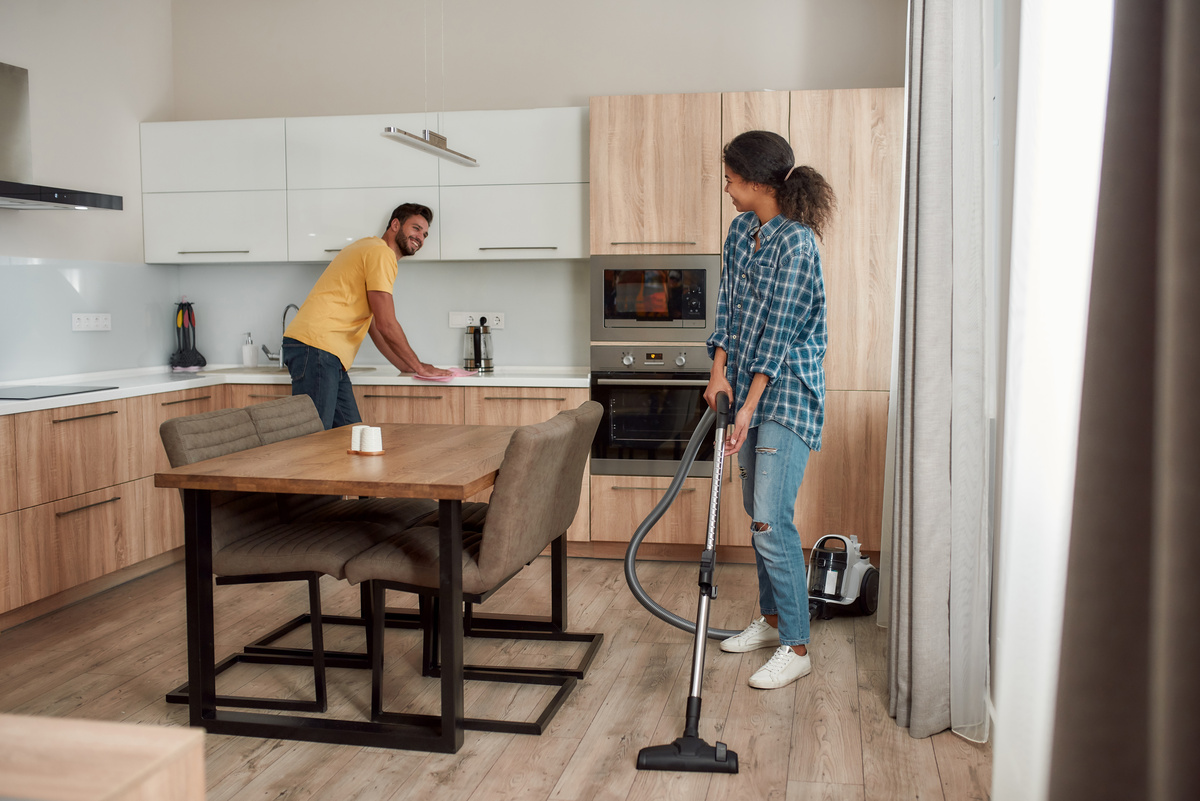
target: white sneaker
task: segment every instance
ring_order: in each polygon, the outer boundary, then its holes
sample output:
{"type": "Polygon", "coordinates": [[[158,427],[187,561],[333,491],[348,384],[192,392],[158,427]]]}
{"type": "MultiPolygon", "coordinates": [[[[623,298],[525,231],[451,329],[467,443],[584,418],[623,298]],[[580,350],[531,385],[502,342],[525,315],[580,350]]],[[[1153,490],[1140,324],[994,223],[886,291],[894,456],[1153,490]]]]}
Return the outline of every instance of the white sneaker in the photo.
{"type": "Polygon", "coordinates": [[[759,616],[744,630],[740,633],[724,640],[720,644],[721,651],[736,653],[747,652],[767,647],[778,646],[780,642],[778,629],[768,624],[763,616],[759,616]]]}
{"type": "Polygon", "coordinates": [[[749,686],[760,689],[775,689],[783,687],[811,672],[811,660],[808,653],[802,656],[795,653],[790,646],[781,645],[766,664],[752,675],[749,681],[749,686]]]}

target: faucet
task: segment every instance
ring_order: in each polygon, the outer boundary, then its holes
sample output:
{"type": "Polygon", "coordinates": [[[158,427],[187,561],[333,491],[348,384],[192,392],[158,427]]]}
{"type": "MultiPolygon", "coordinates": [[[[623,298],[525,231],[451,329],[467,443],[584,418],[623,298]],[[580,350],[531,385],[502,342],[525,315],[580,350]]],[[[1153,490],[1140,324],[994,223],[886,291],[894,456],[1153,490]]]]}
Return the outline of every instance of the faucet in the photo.
{"type": "Polygon", "coordinates": [[[278,353],[272,353],[264,342],[262,346],[262,350],[266,355],[269,360],[279,362],[279,366],[283,368],[282,357],[282,338],[286,330],[287,315],[289,310],[294,309],[298,312],[299,308],[296,304],[290,303],[284,309],[281,322],[281,345],[278,353]]]}

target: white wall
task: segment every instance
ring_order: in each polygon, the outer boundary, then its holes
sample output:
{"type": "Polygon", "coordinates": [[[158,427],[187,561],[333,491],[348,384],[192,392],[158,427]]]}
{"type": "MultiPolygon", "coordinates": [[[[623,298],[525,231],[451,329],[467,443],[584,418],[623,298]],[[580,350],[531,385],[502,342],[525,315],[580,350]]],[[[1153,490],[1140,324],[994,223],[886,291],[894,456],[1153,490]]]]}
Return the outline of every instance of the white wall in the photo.
{"type": "Polygon", "coordinates": [[[906,0],[587,0],[218,0],[174,0],[176,118],[185,119],[581,106],[593,95],[855,87],[903,85],[906,0]]]}
{"type": "MultiPolygon", "coordinates": [[[[906,0],[750,0],[740,3],[693,0],[583,2],[575,0],[112,0],[0,0],[0,60],[30,69],[35,181],[124,196],[124,212],[0,211],[1,341],[24,357],[0,356],[0,381],[165,362],[174,347],[171,308],[182,293],[197,303],[199,348],[213,364],[238,361],[242,331],[277,348],[278,319],[287,303],[303,301],[320,268],[314,265],[148,267],[142,263],[138,122],[149,121],[586,105],[590,95],[903,85],[906,0]],[[71,334],[70,311],[110,312],[115,330],[108,334],[71,334]],[[83,286],[121,285],[121,293],[47,292],[54,271],[83,275],[83,286]],[[122,338],[147,315],[144,350],[122,338]],[[422,31],[428,7],[429,36],[422,31]]],[[[420,294],[397,294],[397,311],[422,358],[446,365],[459,361],[458,330],[446,327],[447,312],[468,305],[506,312],[507,327],[493,336],[499,365],[587,364],[586,261],[570,262],[418,265],[400,272],[420,294]]],[[[359,357],[365,363],[383,363],[369,343],[359,357]]]]}

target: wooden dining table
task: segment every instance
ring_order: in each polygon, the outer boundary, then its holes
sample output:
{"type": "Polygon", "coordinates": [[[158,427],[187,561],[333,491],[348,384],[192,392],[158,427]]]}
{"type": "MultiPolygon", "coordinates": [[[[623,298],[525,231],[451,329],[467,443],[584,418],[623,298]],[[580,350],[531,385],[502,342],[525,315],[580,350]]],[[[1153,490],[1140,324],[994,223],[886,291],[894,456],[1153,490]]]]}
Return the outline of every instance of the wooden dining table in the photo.
{"type": "Polygon", "coordinates": [[[381,424],[384,452],[380,455],[350,454],[350,427],[318,432],[156,473],[155,486],[182,489],[184,509],[188,663],[188,698],[190,724],[217,733],[455,753],[463,744],[462,502],[493,485],[514,426],[381,424]],[[211,493],[215,491],[288,493],[431,499],[439,502],[440,597],[437,629],[441,646],[441,714],[428,725],[261,713],[217,708],[216,700],[211,513],[211,493]]]}

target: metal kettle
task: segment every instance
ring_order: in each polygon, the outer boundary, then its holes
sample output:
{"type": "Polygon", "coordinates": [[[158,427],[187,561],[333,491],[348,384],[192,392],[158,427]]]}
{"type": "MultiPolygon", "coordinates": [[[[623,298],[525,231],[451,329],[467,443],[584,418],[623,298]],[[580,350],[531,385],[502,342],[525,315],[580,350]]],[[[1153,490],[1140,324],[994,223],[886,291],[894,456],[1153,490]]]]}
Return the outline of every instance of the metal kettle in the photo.
{"type": "Polygon", "coordinates": [[[494,369],[492,339],[486,317],[481,317],[479,325],[467,326],[464,338],[463,363],[464,369],[475,370],[482,374],[492,373],[494,369]]]}

